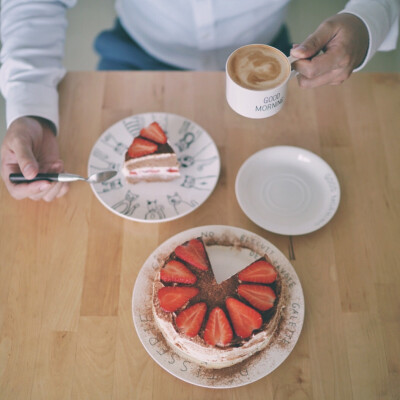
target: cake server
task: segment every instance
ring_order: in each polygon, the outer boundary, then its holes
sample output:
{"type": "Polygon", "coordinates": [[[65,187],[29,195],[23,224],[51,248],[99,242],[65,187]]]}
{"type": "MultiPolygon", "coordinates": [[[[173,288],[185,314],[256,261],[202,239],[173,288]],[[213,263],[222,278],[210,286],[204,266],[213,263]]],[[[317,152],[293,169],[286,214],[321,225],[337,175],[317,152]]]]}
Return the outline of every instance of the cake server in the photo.
{"type": "Polygon", "coordinates": [[[25,178],[22,173],[13,173],[9,175],[9,178],[12,183],[28,183],[36,181],[44,180],[49,181],[70,182],[77,181],[85,181],[89,183],[98,183],[106,181],[110,179],[116,175],[118,171],[110,170],[108,171],[104,171],[93,174],[87,178],[85,178],[79,175],[67,173],[40,173],[34,178],[30,180],[25,178]]]}

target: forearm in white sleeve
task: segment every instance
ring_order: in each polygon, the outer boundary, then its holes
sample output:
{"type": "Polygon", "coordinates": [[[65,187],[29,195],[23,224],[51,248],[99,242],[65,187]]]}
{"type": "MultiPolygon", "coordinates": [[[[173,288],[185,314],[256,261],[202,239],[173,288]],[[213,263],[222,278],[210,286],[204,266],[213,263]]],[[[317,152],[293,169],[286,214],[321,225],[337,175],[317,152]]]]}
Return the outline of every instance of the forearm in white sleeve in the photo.
{"type": "Polygon", "coordinates": [[[58,99],[57,86],[65,73],[62,63],[67,22],[66,15],[66,8],[74,5],[77,0],[44,0],[40,1],[30,0],[2,0],[1,7],[1,37],[2,45],[1,54],[0,85],[2,93],[6,100],[6,113],[7,127],[17,118],[28,115],[40,117],[50,120],[58,129],[58,99]]]}
{"type": "Polygon", "coordinates": [[[362,64],[353,71],[358,71],[364,67],[377,51],[390,51],[396,48],[399,30],[400,0],[350,0],[341,12],[354,14],[361,19],[367,27],[369,35],[369,46],[367,54],[362,64]]]}

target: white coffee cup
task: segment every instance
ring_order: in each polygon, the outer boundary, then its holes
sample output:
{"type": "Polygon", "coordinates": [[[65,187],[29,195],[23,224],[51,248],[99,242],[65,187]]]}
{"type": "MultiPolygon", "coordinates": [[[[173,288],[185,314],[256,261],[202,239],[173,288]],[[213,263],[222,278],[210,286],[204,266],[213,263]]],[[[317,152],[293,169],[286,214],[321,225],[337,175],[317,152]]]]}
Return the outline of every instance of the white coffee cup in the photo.
{"type": "Polygon", "coordinates": [[[281,110],[285,102],[288,82],[291,77],[297,72],[291,69],[291,63],[298,60],[292,57],[288,57],[279,50],[271,46],[262,44],[251,44],[236,49],[228,58],[226,64],[226,98],[228,103],[233,110],[239,114],[246,117],[258,119],[273,116],[281,110]],[[237,55],[262,51],[263,61],[268,60],[262,64],[258,59],[258,66],[254,63],[249,64],[248,59],[242,62],[243,58],[237,55]],[[233,68],[242,69],[244,68],[248,74],[245,78],[254,77],[255,87],[249,81],[241,80],[233,68]],[[263,82],[261,78],[266,76],[269,78],[263,82]],[[267,57],[264,53],[270,53],[267,57]],[[279,66],[281,68],[278,73],[279,66]]]}

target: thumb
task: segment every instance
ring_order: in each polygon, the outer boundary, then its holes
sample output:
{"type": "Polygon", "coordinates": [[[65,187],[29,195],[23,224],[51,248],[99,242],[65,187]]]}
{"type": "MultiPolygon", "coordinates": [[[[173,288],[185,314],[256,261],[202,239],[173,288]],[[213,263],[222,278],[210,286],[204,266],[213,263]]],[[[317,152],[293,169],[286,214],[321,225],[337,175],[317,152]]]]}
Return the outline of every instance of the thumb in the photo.
{"type": "Polygon", "coordinates": [[[306,58],[310,58],[319,53],[328,43],[334,35],[334,33],[331,29],[328,24],[322,23],[315,32],[310,35],[299,45],[291,49],[291,55],[297,58],[303,59],[306,58]]]}
{"type": "Polygon", "coordinates": [[[14,143],[14,148],[13,148],[16,159],[21,171],[25,178],[29,179],[33,179],[37,175],[39,171],[39,166],[33,152],[32,146],[24,141],[19,140],[14,143]]]}

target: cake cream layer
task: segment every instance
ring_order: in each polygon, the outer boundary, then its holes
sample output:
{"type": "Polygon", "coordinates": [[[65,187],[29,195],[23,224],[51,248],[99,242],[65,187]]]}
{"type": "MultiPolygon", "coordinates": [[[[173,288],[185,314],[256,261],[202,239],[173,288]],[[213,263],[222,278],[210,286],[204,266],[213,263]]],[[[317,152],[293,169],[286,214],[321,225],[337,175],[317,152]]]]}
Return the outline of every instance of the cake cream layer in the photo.
{"type": "Polygon", "coordinates": [[[177,167],[173,166],[162,167],[156,166],[147,166],[149,167],[136,168],[130,170],[124,167],[123,169],[123,173],[125,176],[145,178],[151,176],[160,175],[158,176],[180,177],[179,169],[177,167]]]}
{"type": "Polygon", "coordinates": [[[124,169],[129,170],[147,167],[173,167],[180,168],[177,159],[176,154],[172,153],[163,153],[161,154],[153,154],[137,158],[130,159],[124,162],[124,169]]]}

